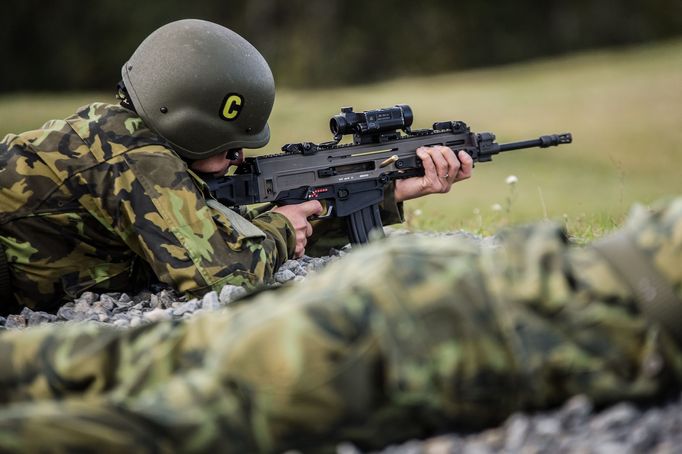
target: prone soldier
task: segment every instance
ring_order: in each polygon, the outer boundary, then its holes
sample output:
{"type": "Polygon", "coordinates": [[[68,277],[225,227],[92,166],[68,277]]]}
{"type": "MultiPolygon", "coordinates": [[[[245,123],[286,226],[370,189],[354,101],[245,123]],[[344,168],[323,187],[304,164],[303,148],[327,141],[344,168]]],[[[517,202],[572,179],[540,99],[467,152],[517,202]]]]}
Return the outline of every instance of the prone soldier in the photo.
{"type": "Polygon", "coordinates": [[[586,247],[571,246],[562,228],[548,223],[503,232],[498,247],[488,249],[460,239],[434,238],[389,239],[355,251],[297,286],[254,294],[234,307],[181,322],[160,322],[126,331],[95,325],[46,326],[0,334],[0,450],[112,451],[187,452],[280,452],[291,448],[319,451],[340,440],[351,440],[366,449],[446,430],[474,429],[498,422],[515,410],[531,410],[557,405],[575,393],[587,394],[598,406],[621,400],[648,401],[679,390],[682,379],[682,196],[648,209],[636,208],[622,231],[586,247]]]}
{"type": "MultiPolygon", "coordinates": [[[[17,311],[23,306],[51,311],[85,291],[134,291],[156,282],[174,287],[179,293],[199,294],[230,284],[252,288],[269,279],[286,259],[303,255],[306,247],[316,242],[309,217],[322,211],[318,201],[237,213],[212,200],[206,185],[197,173],[223,175],[231,165],[241,162],[244,150],[266,146],[271,134],[267,123],[274,101],[274,78],[265,60],[255,48],[237,34],[217,24],[199,20],[183,20],[164,25],[146,38],[123,66],[120,88],[121,105],[96,103],[84,107],[66,120],[50,121],[38,130],[7,136],[0,142],[0,247],[0,315],[17,311]]],[[[424,162],[425,175],[397,182],[388,189],[382,205],[383,224],[401,222],[403,200],[449,190],[453,183],[471,176],[472,160],[461,152],[458,160],[448,147],[421,148],[419,155],[424,162]]],[[[336,231],[333,225],[321,225],[316,237],[336,231]]]]}

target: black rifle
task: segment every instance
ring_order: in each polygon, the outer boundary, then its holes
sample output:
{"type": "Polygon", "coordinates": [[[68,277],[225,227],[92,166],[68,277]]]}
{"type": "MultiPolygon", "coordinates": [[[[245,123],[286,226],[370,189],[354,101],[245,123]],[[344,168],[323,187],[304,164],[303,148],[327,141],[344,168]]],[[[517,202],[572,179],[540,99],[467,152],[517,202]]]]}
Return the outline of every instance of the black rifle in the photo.
{"type": "Polygon", "coordinates": [[[246,158],[233,175],[215,178],[209,177],[204,179],[215,198],[226,206],[239,206],[267,202],[283,205],[319,200],[327,207],[324,217],[334,216],[347,218],[349,240],[353,243],[368,243],[372,231],[383,235],[379,206],[384,197],[384,188],[393,180],[423,175],[424,169],[415,151],[422,146],[445,145],[456,151],[464,150],[477,162],[491,161],[493,155],[506,151],[535,147],[546,147],[572,143],[571,133],[542,136],[538,139],[502,144],[496,143],[494,133],[473,133],[465,123],[460,121],[436,122],[431,129],[410,130],[414,115],[408,105],[398,105],[394,107],[354,113],[351,107],[341,108],[341,113],[330,120],[330,128],[334,136],[334,141],[318,144],[308,142],[289,144],[282,147],[284,153],[246,158]],[[353,144],[339,144],[344,134],[353,134],[353,144]]]}

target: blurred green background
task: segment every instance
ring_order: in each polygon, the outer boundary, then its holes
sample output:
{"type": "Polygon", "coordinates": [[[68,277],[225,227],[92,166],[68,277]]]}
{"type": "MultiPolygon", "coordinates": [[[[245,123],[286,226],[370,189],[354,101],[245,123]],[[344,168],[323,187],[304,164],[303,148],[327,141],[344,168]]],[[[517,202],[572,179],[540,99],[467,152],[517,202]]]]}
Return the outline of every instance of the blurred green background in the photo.
{"type": "Polygon", "coordinates": [[[464,120],[475,131],[494,131],[501,142],[531,138],[547,133],[572,131],[575,144],[548,150],[525,150],[497,156],[492,163],[478,164],[473,179],[457,184],[450,194],[434,196],[408,203],[408,227],[418,229],[464,229],[486,233],[500,226],[546,217],[562,220],[577,236],[590,237],[618,224],[633,201],[647,203],[662,196],[682,192],[682,2],[675,0],[574,2],[522,1],[506,4],[494,1],[326,1],[278,0],[134,2],[130,0],[82,2],[49,2],[10,0],[2,3],[6,23],[0,30],[0,53],[3,63],[0,73],[0,135],[39,127],[46,119],[66,117],[78,106],[95,100],[113,102],[113,89],[120,76],[120,68],[139,42],[156,27],[175,19],[193,17],[212,20],[236,30],[260,49],[272,66],[278,89],[272,120],[272,141],[266,152],[275,152],[283,143],[306,140],[318,142],[329,139],[328,120],[342,105],[364,110],[404,103],[412,105],[416,127],[429,127],[433,121],[464,120]],[[509,174],[519,178],[515,186],[504,183],[509,174]]]}

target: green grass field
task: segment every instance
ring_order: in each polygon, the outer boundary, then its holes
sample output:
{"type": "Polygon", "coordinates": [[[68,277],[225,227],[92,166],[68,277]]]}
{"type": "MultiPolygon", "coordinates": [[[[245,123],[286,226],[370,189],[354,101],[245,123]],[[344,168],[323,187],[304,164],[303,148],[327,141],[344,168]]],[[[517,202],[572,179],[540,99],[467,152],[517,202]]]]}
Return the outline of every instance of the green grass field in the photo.
{"type": "MultiPolygon", "coordinates": [[[[405,103],[412,106],[415,116],[415,127],[429,127],[434,121],[464,120],[476,131],[493,131],[501,142],[533,138],[545,133],[573,132],[574,144],[560,148],[523,150],[495,157],[493,162],[478,165],[471,180],[457,184],[449,194],[430,197],[408,203],[409,227],[417,229],[446,230],[460,228],[483,233],[505,225],[547,217],[565,222],[573,234],[586,238],[610,229],[621,221],[633,202],[648,203],[663,196],[682,192],[682,40],[618,50],[593,52],[498,68],[402,79],[371,85],[320,90],[279,90],[272,118],[272,142],[267,151],[275,152],[282,143],[307,140],[318,142],[329,140],[328,119],[344,105],[363,110],[405,103]],[[505,180],[510,174],[518,177],[513,195],[505,180]],[[497,212],[492,208],[496,203],[502,207],[497,212]]],[[[78,106],[94,100],[113,101],[111,95],[99,93],[29,94],[0,96],[0,135],[35,128],[47,119],[65,117],[78,106]]]]}

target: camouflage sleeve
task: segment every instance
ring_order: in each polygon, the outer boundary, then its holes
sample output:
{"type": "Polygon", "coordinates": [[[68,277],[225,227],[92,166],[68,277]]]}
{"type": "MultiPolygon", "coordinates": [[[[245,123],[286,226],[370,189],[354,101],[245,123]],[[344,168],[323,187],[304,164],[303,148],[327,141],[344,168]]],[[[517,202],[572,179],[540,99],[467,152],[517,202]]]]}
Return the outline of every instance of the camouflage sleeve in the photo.
{"type": "MultiPolygon", "coordinates": [[[[366,448],[450,429],[474,429],[499,421],[515,410],[552,406],[576,393],[585,393],[600,405],[622,399],[646,400],[680,388],[682,381],[682,349],[656,324],[642,318],[626,285],[592,248],[570,248],[561,229],[547,224],[504,233],[498,248],[481,250],[477,244],[451,239],[416,238],[412,241],[387,241],[359,249],[300,285],[254,295],[232,309],[196,317],[185,323],[164,322],[122,332],[99,326],[45,327],[0,335],[0,450],[18,446],[35,451],[45,447],[76,450],[95,445],[100,448],[192,451],[277,452],[292,448],[318,450],[339,440],[351,440],[366,448]]],[[[642,215],[631,225],[679,297],[682,293],[682,198],[642,215]]]]}
{"type": "Polygon", "coordinates": [[[262,231],[255,229],[241,230],[223,214],[208,207],[202,193],[187,172],[186,164],[170,151],[160,146],[146,146],[121,155],[81,174],[81,183],[91,189],[80,201],[93,216],[123,239],[132,250],[147,261],[160,280],[175,287],[179,292],[200,293],[229,284],[251,287],[269,278],[288,257],[293,241],[293,231],[285,217],[274,214],[264,215],[257,219],[262,231]]]}

